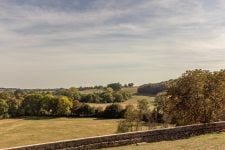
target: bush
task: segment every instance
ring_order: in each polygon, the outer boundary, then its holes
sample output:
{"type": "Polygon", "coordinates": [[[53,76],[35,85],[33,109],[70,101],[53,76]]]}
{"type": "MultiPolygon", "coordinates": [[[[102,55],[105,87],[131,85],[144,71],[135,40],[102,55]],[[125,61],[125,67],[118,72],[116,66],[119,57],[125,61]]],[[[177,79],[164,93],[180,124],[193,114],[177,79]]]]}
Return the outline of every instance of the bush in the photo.
{"type": "Polygon", "coordinates": [[[41,105],[41,101],[43,97],[41,94],[30,94],[28,95],[24,98],[24,99],[21,104],[21,108],[20,108],[22,112],[23,115],[30,116],[36,116],[40,115],[41,105]]]}
{"type": "Polygon", "coordinates": [[[161,82],[159,83],[155,83],[145,84],[139,87],[138,89],[138,93],[141,94],[155,95],[160,92],[162,92],[166,90],[166,86],[167,82],[161,82]]]}
{"type": "Polygon", "coordinates": [[[89,106],[91,105],[85,104],[81,104],[79,108],[77,109],[77,113],[75,113],[79,116],[86,117],[91,117],[95,115],[95,111],[94,107],[89,106]]]}
{"type": "Polygon", "coordinates": [[[90,94],[84,95],[82,95],[81,102],[90,103],[99,103],[100,101],[99,95],[94,93],[90,94]]]}
{"type": "Polygon", "coordinates": [[[114,95],[114,102],[123,102],[124,100],[124,98],[122,94],[118,92],[114,93],[113,97],[114,95]]]}
{"type": "Polygon", "coordinates": [[[100,118],[103,117],[104,113],[103,107],[99,107],[95,108],[95,115],[93,116],[98,117],[100,118]]]}
{"type": "Polygon", "coordinates": [[[118,133],[123,133],[131,131],[130,130],[130,125],[131,127],[130,122],[126,121],[128,120],[122,120],[124,121],[120,121],[118,125],[117,130],[118,133]]]}
{"type": "Polygon", "coordinates": [[[112,104],[108,106],[105,108],[104,114],[104,118],[121,118],[122,116],[122,112],[123,108],[122,107],[120,104],[112,104]]]}

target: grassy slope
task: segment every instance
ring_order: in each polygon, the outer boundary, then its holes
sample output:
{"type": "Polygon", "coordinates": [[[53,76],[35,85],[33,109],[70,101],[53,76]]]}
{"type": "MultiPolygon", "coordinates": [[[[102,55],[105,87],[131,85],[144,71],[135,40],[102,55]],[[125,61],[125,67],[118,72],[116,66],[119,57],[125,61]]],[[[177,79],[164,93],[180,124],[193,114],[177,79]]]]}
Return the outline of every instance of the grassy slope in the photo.
{"type": "Polygon", "coordinates": [[[0,120],[0,148],[16,146],[38,143],[48,142],[52,141],[69,139],[94,136],[115,133],[116,131],[118,120],[99,120],[91,118],[77,118],[79,119],[68,118],[43,119],[37,118],[35,119],[29,118],[25,119],[10,119],[0,120]]]}
{"type": "Polygon", "coordinates": [[[150,150],[148,149],[155,150],[166,150],[164,149],[171,150],[217,150],[215,149],[224,150],[225,148],[225,133],[213,133],[215,134],[210,134],[194,137],[193,137],[186,139],[170,141],[165,141],[153,143],[146,143],[142,144],[125,146],[112,148],[108,148],[107,150],[131,150],[129,149],[136,150],[150,150]]]}

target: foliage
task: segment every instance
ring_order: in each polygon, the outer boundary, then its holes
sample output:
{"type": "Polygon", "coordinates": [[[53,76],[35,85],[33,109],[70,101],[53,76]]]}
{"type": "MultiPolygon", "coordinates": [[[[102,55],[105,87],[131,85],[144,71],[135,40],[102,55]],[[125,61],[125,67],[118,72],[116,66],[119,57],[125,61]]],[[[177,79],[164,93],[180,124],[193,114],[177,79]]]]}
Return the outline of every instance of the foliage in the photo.
{"type": "Polygon", "coordinates": [[[104,113],[104,118],[121,118],[122,114],[122,110],[123,110],[122,106],[119,104],[112,104],[110,105],[109,105],[105,108],[104,113]]]}
{"type": "Polygon", "coordinates": [[[81,102],[90,103],[99,103],[100,101],[100,96],[96,93],[90,93],[92,94],[82,95],[81,100],[81,102]]]}
{"type": "Polygon", "coordinates": [[[118,82],[119,83],[112,83],[107,85],[107,87],[109,87],[113,89],[113,91],[118,91],[122,89],[122,85],[118,82]]]}
{"type": "Polygon", "coordinates": [[[107,88],[104,92],[98,93],[83,94],[80,101],[86,103],[114,103],[125,102],[123,101],[127,100],[132,97],[132,94],[129,92],[124,91],[120,91],[112,92],[114,91],[110,88],[107,88]]]}
{"type": "Polygon", "coordinates": [[[89,106],[91,105],[85,104],[81,104],[79,108],[77,110],[76,114],[79,116],[87,117],[91,117],[95,115],[95,111],[94,107],[89,106]]]}
{"type": "Polygon", "coordinates": [[[145,84],[139,87],[138,88],[138,93],[140,94],[155,95],[160,92],[166,91],[167,83],[168,82],[162,82],[158,83],[153,83],[145,84]]]}
{"type": "Polygon", "coordinates": [[[167,119],[165,112],[166,110],[166,103],[167,99],[166,92],[161,92],[163,93],[158,93],[155,98],[154,105],[154,109],[152,113],[153,119],[154,117],[155,122],[164,123],[162,122],[167,122],[166,118],[167,119]]]}
{"type": "Polygon", "coordinates": [[[22,100],[13,99],[9,99],[7,100],[8,108],[8,113],[10,116],[11,117],[15,117],[20,115],[19,109],[21,101],[22,100]]]}
{"type": "Polygon", "coordinates": [[[70,115],[72,106],[72,102],[66,97],[65,96],[61,96],[59,97],[58,97],[55,99],[57,104],[56,107],[57,105],[57,110],[55,115],[60,116],[66,116],[70,115]]]}
{"type": "Polygon", "coordinates": [[[63,89],[63,88],[56,90],[54,94],[58,96],[66,96],[71,99],[74,100],[80,100],[81,98],[79,91],[74,87],[69,88],[71,89],[63,89]]]}
{"type": "Polygon", "coordinates": [[[225,85],[225,72],[224,70],[213,72],[207,70],[203,70],[199,69],[200,70],[196,70],[188,71],[181,76],[175,83],[171,84],[168,90],[167,95],[168,99],[166,102],[167,107],[166,111],[171,118],[172,123],[174,123],[178,125],[182,125],[196,123],[205,123],[213,121],[218,121],[221,119],[221,115],[224,110],[225,106],[225,91],[224,93],[225,85]]]}
{"type": "Polygon", "coordinates": [[[41,101],[43,97],[41,94],[31,94],[27,95],[24,99],[21,104],[21,108],[20,108],[22,112],[23,115],[36,116],[40,115],[41,105],[41,101]]]}
{"type": "Polygon", "coordinates": [[[0,100],[0,117],[3,118],[7,117],[8,115],[8,111],[9,107],[5,100],[1,99],[0,100]]]}

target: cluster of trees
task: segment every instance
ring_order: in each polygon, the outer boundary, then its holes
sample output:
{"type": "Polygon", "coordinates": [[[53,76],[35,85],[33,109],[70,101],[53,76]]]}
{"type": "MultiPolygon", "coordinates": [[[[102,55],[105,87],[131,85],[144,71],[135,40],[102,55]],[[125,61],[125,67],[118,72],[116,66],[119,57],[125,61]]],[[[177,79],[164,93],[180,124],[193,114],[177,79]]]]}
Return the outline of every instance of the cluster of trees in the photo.
{"type": "Polygon", "coordinates": [[[26,94],[23,99],[17,99],[14,97],[8,98],[0,96],[0,117],[3,118],[13,117],[26,116],[53,116],[58,117],[65,116],[86,117],[93,117],[114,118],[121,118],[123,115],[123,107],[119,104],[113,104],[109,105],[104,109],[101,107],[92,107],[88,104],[82,103],[77,100],[73,100],[65,96],[57,96],[50,94],[43,94],[37,93],[39,94],[26,94]]]}
{"type": "Polygon", "coordinates": [[[132,94],[128,92],[124,91],[114,91],[110,88],[107,88],[106,90],[100,93],[96,93],[84,94],[81,96],[81,100],[80,100],[81,102],[90,103],[116,103],[123,102],[127,100],[132,97],[132,94]]]}
{"type": "Polygon", "coordinates": [[[168,86],[168,89],[166,93],[159,94],[156,99],[156,108],[159,113],[162,117],[164,121],[178,125],[183,125],[197,123],[205,123],[217,121],[224,120],[225,110],[225,70],[216,71],[211,73],[209,70],[204,70],[198,69],[196,70],[186,71],[182,76],[168,86]]]}
{"type": "Polygon", "coordinates": [[[96,89],[103,90],[108,87],[109,87],[116,91],[121,89],[123,87],[133,87],[134,85],[134,83],[130,83],[122,85],[122,84],[118,82],[116,83],[111,83],[106,86],[106,87],[102,85],[91,86],[85,87],[81,87],[77,88],[81,91],[86,90],[96,89]]]}
{"type": "Polygon", "coordinates": [[[0,92],[0,118],[14,117],[25,116],[57,116],[55,117],[64,116],[89,117],[117,118],[123,117],[124,110],[121,105],[117,104],[113,104],[108,106],[104,109],[100,107],[95,108],[83,102],[84,98],[89,98],[86,102],[90,102],[89,100],[94,100],[95,96],[99,98],[100,102],[119,102],[124,100],[131,96],[131,95],[125,92],[119,91],[114,91],[110,88],[103,92],[98,94],[83,95],[79,93],[79,92],[76,88],[72,87],[68,89],[58,89],[51,92],[47,91],[41,91],[37,92],[24,90],[15,90],[14,92],[10,91],[4,91],[0,92]]]}
{"type": "Polygon", "coordinates": [[[169,80],[171,81],[167,81],[158,83],[153,83],[145,84],[139,87],[138,88],[138,93],[141,94],[152,95],[156,95],[158,93],[166,91],[167,84],[171,82],[173,80],[169,80]]]}

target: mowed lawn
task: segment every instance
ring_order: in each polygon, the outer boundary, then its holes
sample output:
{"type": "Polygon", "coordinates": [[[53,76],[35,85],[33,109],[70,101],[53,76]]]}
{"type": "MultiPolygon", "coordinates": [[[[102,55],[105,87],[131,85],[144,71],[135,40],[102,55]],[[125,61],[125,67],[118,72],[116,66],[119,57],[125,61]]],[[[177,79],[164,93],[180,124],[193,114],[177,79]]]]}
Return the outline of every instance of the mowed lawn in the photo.
{"type": "Polygon", "coordinates": [[[108,134],[112,134],[116,132],[117,126],[119,120],[100,120],[92,118],[53,118],[55,119],[49,118],[25,118],[21,119],[6,119],[0,120],[0,148],[4,148],[8,147],[19,146],[30,144],[42,143],[54,141],[86,137],[102,135],[108,134]]]}
{"type": "Polygon", "coordinates": [[[186,139],[170,141],[166,141],[151,143],[142,143],[137,145],[121,146],[123,147],[108,148],[105,150],[131,150],[129,149],[136,150],[225,150],[225,133],[223,132],[224,133],[219,133],[209,134],[193,137],[186,139]]]}

